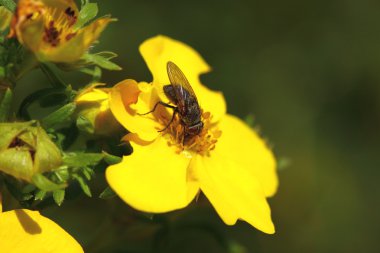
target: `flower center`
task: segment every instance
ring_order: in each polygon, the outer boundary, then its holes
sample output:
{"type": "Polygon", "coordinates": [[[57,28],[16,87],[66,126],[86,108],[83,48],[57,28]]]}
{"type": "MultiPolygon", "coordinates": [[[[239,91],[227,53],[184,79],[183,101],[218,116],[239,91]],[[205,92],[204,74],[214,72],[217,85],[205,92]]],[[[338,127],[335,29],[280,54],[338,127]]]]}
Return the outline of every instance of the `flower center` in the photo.
{"type": "MultiPolygon", "coordinates": [[[[169,147],[170,146],[175,146],[177,153],[185,152],[190,155],[193,153],[209,156],[211,151],[214,149],[219,137],[221,136],[222,132],[216,127],[211,123],[212,116],[208,111],[202,114],[201,119],[203,123],[203,127],[201,132],[197,135],[193,136],[185,141],[185,128],[182,122],[178,116],[175,117],[173,121],[163,133],[164,136],[167,137],[169,147]]],[[[166,127],[170,120],[166,118],[161,118],[160,123],[161,121],[162,126],[166,127]]]]}
{"type": "Polygon", "coordinates": [[[67,7],[64,12],[56,9],[48,8],[45,14],[45,29],[44,33],[43,40],[49,44],[54,47],[58,46],[62,40],[68,41],[76,35],[76,32],[73,31],[73,25],[77,22],[77,17],[74,10],[69,7],[67,7]]]}

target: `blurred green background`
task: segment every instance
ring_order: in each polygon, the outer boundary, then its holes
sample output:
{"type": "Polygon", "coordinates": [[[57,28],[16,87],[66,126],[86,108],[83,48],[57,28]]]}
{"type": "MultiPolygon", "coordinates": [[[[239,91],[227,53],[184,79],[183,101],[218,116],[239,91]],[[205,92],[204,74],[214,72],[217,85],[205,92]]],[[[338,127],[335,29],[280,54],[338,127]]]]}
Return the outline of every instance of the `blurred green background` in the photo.
{"type": "MultiPolygon", "coordinates": [[[[81,198],[65,202],[62,208],[51,208],[45,211],[82,243],[89,252],[351,252],[380,252],[379,236],[380,232],[380,194],[378,181],[380,177],[380,55],[380,1],[332,0],[212,1],[153,1],[98,1],[101,15],[110,13],[119,20],[107,27],[94,51],[111,50],[120,55],[115,61],[124,68],[119,72],[105,72],[102,80],[112,85],[126,78],[150,81],[151,76],[138,52],[139,43],[152,36],[163,34],[187,43],[200,52],[213,69],[212,73],[202,76],[203,83],[213,89],[223,91],[228,105],[228,112],[243,118],[250,114],[254,115],[256,123],[273,146],[277,157],[289,159],[290,165],[279,171],[280,185],[277,195],[269,200],[277,231],[275,235],[265,235],[241,221],[234,227],[225,226],[204,198],[185,210],[153,217],[144,217],[128,208],[119,199],[102,202],[95,198],[81,198]],[[147,229],[137,228],[127,219],[129,213],[153,230],[150,240],[143,239],[147,229]],[[109,210],[116,210],[125,216],[116,218],[109,214],[109,210]],[[111,246],[106,241],[119,240],[111,246]],[[107,225],[110,218],[113,226],[107,225]]],[[[34,77],[37,86],[47,81],[37,73],[34,77]]],[[[83,76],[71,76],[73,84],[84,82],[83,76]]]]}

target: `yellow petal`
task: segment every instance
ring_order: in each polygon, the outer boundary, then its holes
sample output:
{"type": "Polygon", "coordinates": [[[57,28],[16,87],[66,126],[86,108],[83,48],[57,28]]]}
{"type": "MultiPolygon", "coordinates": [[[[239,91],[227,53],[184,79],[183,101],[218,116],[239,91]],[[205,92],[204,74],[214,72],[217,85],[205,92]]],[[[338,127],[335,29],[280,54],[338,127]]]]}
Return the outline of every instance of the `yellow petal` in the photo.
{"type": "Polygon", "coordinates": [[[88,49],[93,42],[98,38],[101,33],[105,28],[112,20],[111,18],[101,18],[96,20],[87,26],[82,29],[80,29],[76,35],[69,39],[67,38],[62,38],[62,42],[57,47],[53,47],[48,44],[39,51],[41,52],[37,52],[40,59],[44,61],[63,62],[72,62],[78,60],[88,49]]]}
{"type": "Polygon", "coordinates": [[[267,197],[274,195],[278,186],[278,178],[276,168],[276,162],[273,153],[267,146],[263,139],[260,138],[254,130],[253,130],[241,120],[234,116],[227,114],[218,125],[219,128],[222,132],[222,136],[218,139],[218,143],[216,145],[216,151],[222,153],[225,158],[236,162],[241,168],[245,169],[255,177],[260,182],[267,197]]]}
{"type": "Polygon", "coordinates": [[[79,93],[75,99],[76,102],[101,102],[105,100],[108,100],[108,94],[107,89],[97,88],[95,87],[100,86],[104,84],[94,84],[87,88],[86,88],[79,93]]]}
{"type": "Polygon", "coordinates": [[[157,101],[157,96],[153,91],[152,86],[146,83],[138,83],[130,78],[119,83],[112,88],[110,94],[110,108],[114,116],[118,121],[121,124],[129,131],[133,134],[133,138],[138,138],[142,141],[153,141],[160,134],[156,131],[160,126],[158,122],[153,117],[151,114],[145,115],[143,116],[136,114],[136,112],[143,113],[151,111],[154,105],[153,101],[157,101]]]}
{"type": "Polygon", "coordinates": [[[18,210],[8,211],[0,214],[0,240],[1,244],[0,248],[0,252],[24,253],[24,252],[33,253],[48,253],[52,252],[57,253],[81,253],[83,250],[76,240],[58,225],[49,219],[39,214],[40,212],[23,209],[18,210]]]}
{"type": "Polygon", "coordinates": [[[114,191],[128,204],[134,208],[143,211],[157,213],[172,211],[187,206],[195,196],[199,189],[198,184],[188,177],[187,170],[190,160],[189,158],[183,155],[175,153],[174,149],[168,146],[166,140],[162,137],[158,137],[152,144],[145,146],[133,145],[134,150],[133,155],[124,157],[121,163],[108,167],[106,171],[106,177],[109,184],[114,191]]]}
{"type": "Polygon", "coordinates": [[[206,156],[196,156],[191,164],[191,168],[200,185],[201,189],[225,223],[229,225],[234,225],[238,219],[244,220],[253,226],[262,231],[270,234],[274,233],[274,226],[271,219],[269,206],[267,202],[261,185],[259,181],[236,161],[224,157],[224,153],[216,147],[210,157],[206,156]]]}
{"type": "MultiPolygon", "coordinates": [[[[140,51],[145,61],[153,76],[153,83],[159,87],[161,91],[163,85],[170,84],[166,68],[167,62],[170,61],[174,62],[182,71],[190,83],[198,99],[201,108],[205,111],[211,112],[215,121],[217,121],[226,113],[226,106],[223,94],[220,92],[216,92],[209,89],[200,83],[199,74],[210,72],[210,67],[196,51],[185,44],[165,36],[160,35],[147,40],[140,45],[140,51]]],[[[168,101],[163,92],[160,92],[160,97],[164,102],[168,101]]]]}

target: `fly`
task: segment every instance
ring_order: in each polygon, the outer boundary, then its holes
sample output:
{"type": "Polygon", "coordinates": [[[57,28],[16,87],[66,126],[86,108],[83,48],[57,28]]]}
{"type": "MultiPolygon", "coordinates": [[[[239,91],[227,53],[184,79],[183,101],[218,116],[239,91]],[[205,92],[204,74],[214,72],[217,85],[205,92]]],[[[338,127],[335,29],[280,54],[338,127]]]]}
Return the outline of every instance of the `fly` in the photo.
{"type": "Polygon", "coordinates": [[[197,98],[190,84],[187,79],[183,73],[176,64],[170,61],[167,64],[167,71],[169,79],[171,84],[165,85],[164,84],[163,89],[164,93],[169,100],[174,106],[164,102],[160,101],[156,103],[152,110],[146,113],[139,115],[145,115],[154,112],[159,104],[168,108],[173,109],[173,113],[171,119],[164,129],[160,130],[159,132],[166,130],[174,120],[176,115],[178,115],[181,123],[184,128],[184,138],[183,142],[184,144],[193,137],[201,133],[204,124],[201,119],[201,109],[198,102],[197,98]]]}

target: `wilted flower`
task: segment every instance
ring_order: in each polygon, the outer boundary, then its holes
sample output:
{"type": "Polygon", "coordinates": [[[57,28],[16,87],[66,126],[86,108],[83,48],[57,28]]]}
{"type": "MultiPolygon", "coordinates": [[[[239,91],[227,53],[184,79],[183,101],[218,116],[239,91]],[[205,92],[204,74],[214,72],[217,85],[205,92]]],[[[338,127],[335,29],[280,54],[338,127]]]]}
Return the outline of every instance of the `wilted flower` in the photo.
{"type": "Polygon", "coordinates": [[[47,253],[51,252],[58,253],[82,253],[83,250],[76,240],[57,224],[51,220],[43,216],[37,211],[33,211],[25,209],[19,209],[10,211],[2,212],[1,195],[0,198],[0,252],[18,253],[22,253],[26,252],[31,253],[47,253]]]}
{"type": "Polygon", "coordinates": [[[219,92],[211,91],[200,83],[199,74],[208,72],[210,68],[193,49],[182,43],[163,36],[157,36],[146,41],[141,45],[140,50],[153,76],[153,84],[138,83],[133,80],[126,80],[118,84],[111,90],[110,107],[117,120],[130,132],[124,139],[132,142],[133,155],[124,157],[121,163],[109,167],[106,172],[107,180],[115,192],[127,203],[139,210],[156,213],[166,212],[185,207],[193,200],[200,190],[205,194],[225,223],[229,225],[235,224],[238,219],[242,219],[266,233],[274,233],[274,226],[271,219],[270,210],[266,197],[272,196],[276,191],[278,183],[274,156],[263,140],[253,130],[237,117],[227,114],[223,95],[219,92]],[[188,141],[184,141],[184,127],[179,116],[170,123],[173,111],[158,105],[156,112],[141,116],[148,112],[160,101],[167,103],[168,99],[163,92],[163,86],[170,83],[165,67],[169,61],[174,62],[182,70],[192,87],[202,110],[203,130],[188,141]]]}
{"type": "Polygon", "coordinates": [[[79,127],[87,132],[92,134],[105,135],[109,135],[116,132],[122,130],[121,125],[117,122],[109,108],[109,88],[95,88],[105,84],[93,84],[80,92],[75,99],[77,106],[78,116],[87,121],[79,125],[79,127]]]}
{"type": "Polygon", "coordinates": [[[77,60],[87,51],[90,46],[99,36],[106,26],[112,19],[107,17],[98,19],[87,26],[81,28],[76,26],[78,19],[78,9],[73,0],[19,0],[17,7],[11,26],[11,31],[10,36],[16,36],[20,43],[24,45],[32,51],[41,61],[64,62],[72,62],[77,60]]]}
{"type": "Polygon", "coordinates": [[[0,171],[9,174],[16,178],[31,182],[34,174],[52,170],[61,165],[62,161],[60,150],[57,147],[50,139],[44,130],[40,127],[36,121],[29,121],[31,122],[9,123],[0,123],[0,131],[1,135],[0,142],[0,171]]]}

